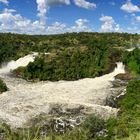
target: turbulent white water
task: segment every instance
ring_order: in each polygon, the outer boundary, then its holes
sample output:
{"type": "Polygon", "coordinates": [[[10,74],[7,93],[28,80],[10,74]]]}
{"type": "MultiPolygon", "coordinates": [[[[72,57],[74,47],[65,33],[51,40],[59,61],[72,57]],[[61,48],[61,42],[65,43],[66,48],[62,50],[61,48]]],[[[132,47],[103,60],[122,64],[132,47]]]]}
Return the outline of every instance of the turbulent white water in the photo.
{"type": "Polygon", "coordinates": [[[140,47],[131,47],[133,48],[125,49],[129,52],[130,52],[137,48],[139,48],[140,50],[140,47]]]}
{"type": "Polygon", "coordinates": [[[129,49],[125,49],[129,52],[130,52],[134,50],[136,48],[131,48],[129,49]]]}
{"type": "Polygon", "coordinates": [[[113,81],[115,76],[120,73],[125,73],[124,66],[121,62],[117,62],[117,66],[113,72],[100,77],[94,78],[88,78],[76,81],[68,81],[50,82],[46,82],[30,83],[21,79],[9,77],[7,74],[10,72],[10,69],[14,69],[20,66],[26,66],[30,62],[34,61],[34,55],[28,55],[16,61],[12,61],[4,67],[0,69],[0,75],[6,83],[10,90],[0,95],[0,118],[5,121],[13,127],[21,127],[29,121],[32,118],[42,113],[47,114],[55,104],[62,105],[64,109],[67,108],[75,108],[81,105],[85,107],[85,113],[91,113],[91,112],[99,114],[102,116],[108,117],[111,115],[116,115],[116,109],[106,106],[104,106],[104,102],[106,98],[110,93],[111,84],[110,81],[113,81]]]}
{"type": "Polygon", "coordinates": [[[16,61],[13,60],[11,61],[7,64],[2,66],[2,68],[0,70],[0,74],[6,74],[10,72],[10,70],[13,70],[21,66],[26,66],[30,63],[28,62],[33,62],[35,58],[35,57],[37,54],[38,53],[35,53],[31,54],[19,59],[16,61]]]}

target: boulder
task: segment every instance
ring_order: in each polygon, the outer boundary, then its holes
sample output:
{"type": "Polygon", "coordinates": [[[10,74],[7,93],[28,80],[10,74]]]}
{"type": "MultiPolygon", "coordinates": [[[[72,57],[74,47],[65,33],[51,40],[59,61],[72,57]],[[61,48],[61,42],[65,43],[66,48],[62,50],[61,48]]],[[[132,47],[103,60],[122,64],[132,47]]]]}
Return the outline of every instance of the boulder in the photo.
{"type": "Polygon", "coordinates": [[[133,78],[131,74],[129,73],[121,73],[117,75],[116,74],[115,79],[117,79],[127,81],[134,79],[133,78]]]}
{"type": "Polygon", "coordinates": [[[125,86],[129,83],[125,80],[125,82],[123,79],[123,81],[119,79],[115,79],[114,81],[111,81],[113,89],[114,88],[116,88],[125,86]]]}

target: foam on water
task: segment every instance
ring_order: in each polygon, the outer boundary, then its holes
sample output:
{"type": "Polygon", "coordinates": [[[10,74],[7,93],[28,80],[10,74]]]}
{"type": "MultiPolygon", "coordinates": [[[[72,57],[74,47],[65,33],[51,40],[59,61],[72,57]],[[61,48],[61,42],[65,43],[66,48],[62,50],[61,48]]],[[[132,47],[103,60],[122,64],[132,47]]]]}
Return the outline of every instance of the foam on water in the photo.
{"type": "Polygon", "coordinates": [[[8,63],[6,64],[8,65],[3,65],[1,69],[0,70],[0,74],[3,74],[11,72],[10,71],[22,66],[26,66],[30,63],[28,62],[33,62],[35,58],[35,55],[36,57],[37,53],[32,53],[34,54],[30,54],[26,56],[21,58],[16,61],[13,60],[8,63]]]}

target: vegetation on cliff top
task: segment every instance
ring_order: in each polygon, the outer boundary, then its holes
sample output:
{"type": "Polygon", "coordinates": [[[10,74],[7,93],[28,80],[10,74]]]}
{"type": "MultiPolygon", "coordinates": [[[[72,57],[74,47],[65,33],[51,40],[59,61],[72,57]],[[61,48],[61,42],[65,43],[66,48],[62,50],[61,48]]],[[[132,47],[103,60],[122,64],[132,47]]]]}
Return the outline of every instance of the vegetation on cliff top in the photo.
{"type": "Polygon", "coordinates": [[[16,59],[20,57],[30,53],[31,52],[43,52],[43,53],[47,52],[56,53],[60,51],[62,51],[66,48],[78,48],[81,46],[90,46],[94,44],[101,46],[101,45],[100,41],[104,41],[103,40],[107,42],[108,47],[113,48],[117,48],[121,49],[126,48],[137,46],[137,42],[139,45],[140,40],[139,39],[139,35],[135,34],[136,35],[132,34],[122,33],[124,34],[118,33],[69,33],[58,35],[21,35],[8,33],[0,33],[0,63],[14,59],[16,59]]]}

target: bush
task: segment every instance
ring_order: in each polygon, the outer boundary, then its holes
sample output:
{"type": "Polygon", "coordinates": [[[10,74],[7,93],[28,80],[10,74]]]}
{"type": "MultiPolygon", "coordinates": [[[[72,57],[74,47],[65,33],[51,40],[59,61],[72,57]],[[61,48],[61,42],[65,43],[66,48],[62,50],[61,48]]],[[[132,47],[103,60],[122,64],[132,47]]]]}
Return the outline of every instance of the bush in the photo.
{"type": "Polygon", "coordinates": [[[134,50],[130,52],[126,52],[123,57],[123,60],[127,67],[129,71],[130,71],[134,74],[138,76],[139,74],[140,76],[140,49],[137,48],[135,49],[134,50]]]}
{"type": "Polygon", "coordinates": [[[8,88],[7,87],[5,83],[0,79],[0,93],[7,91],[8,88]]]}
{"type": "Polygon", "coordinates": [[[88,117],[85,121],[83,125],[83,127],[86,131],[86,128],[89,132],[89,136],[92,137],[99,136],[97,134],[106,128],[105,121],[102,119],[96,116],[92,115],[88,117]]]}

